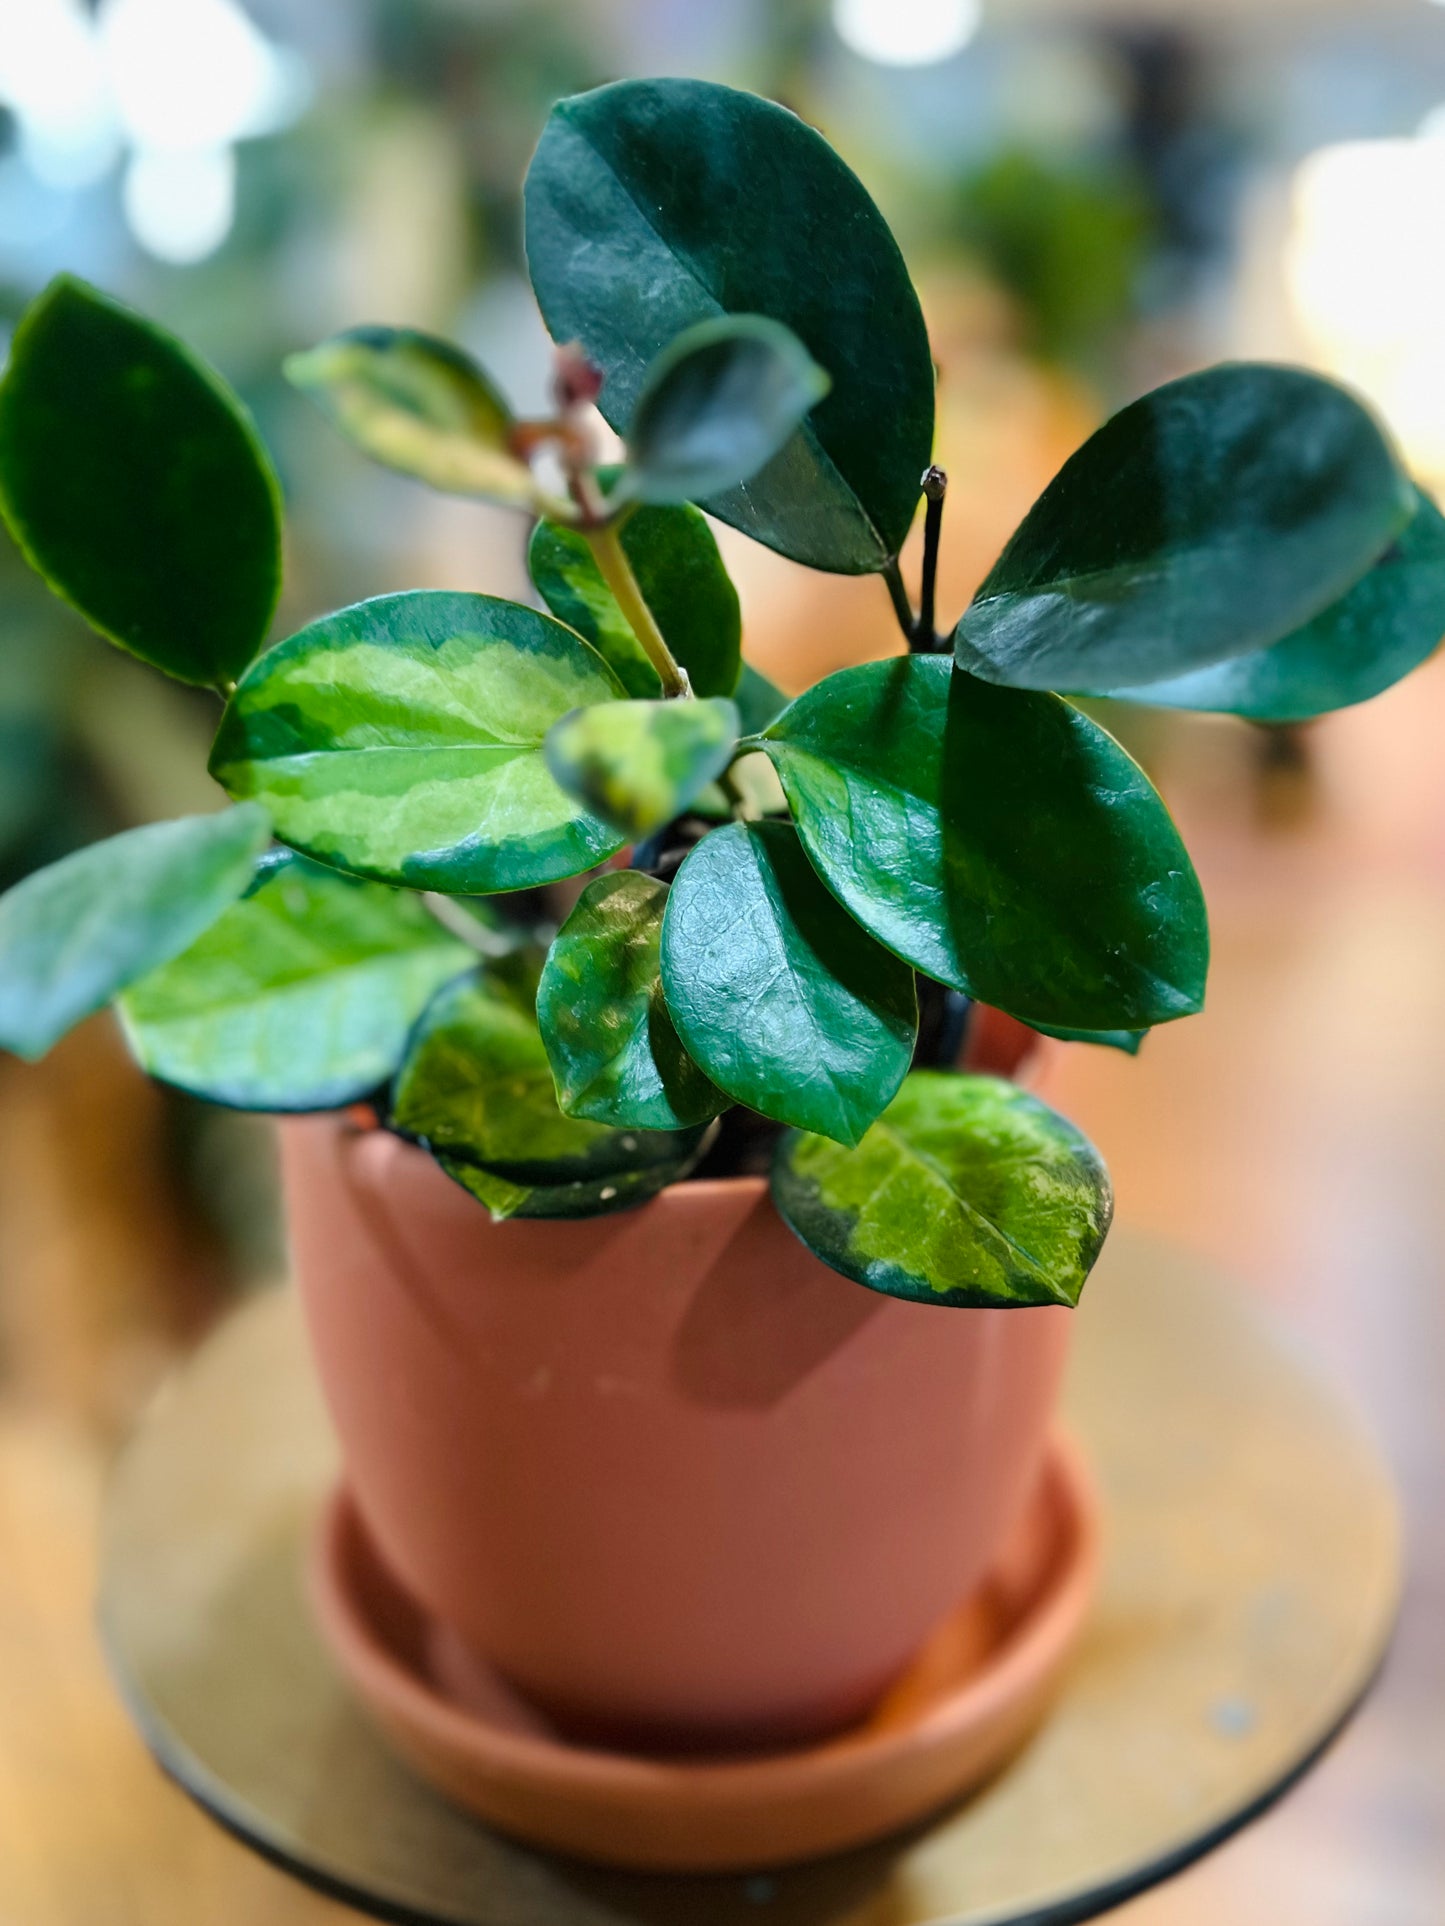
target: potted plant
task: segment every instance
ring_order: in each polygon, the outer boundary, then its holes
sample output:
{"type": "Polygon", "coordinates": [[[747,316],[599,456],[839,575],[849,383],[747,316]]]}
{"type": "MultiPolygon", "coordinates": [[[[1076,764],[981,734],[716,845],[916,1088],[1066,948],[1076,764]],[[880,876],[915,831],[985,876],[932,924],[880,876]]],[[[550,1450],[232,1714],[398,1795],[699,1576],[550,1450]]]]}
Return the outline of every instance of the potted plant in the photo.
{"type": "Polygon", "coordinates": [[[1428,655],[1445,625],[1445,526],[1355,398],[1306,371],[1245,363],[1182,378],[1125,407],[1072,457],[1032,509],[956,626],[938,629],[933,593],[946,481],[931,465],[934,365],[902,256],[863,187],[815,131],[777,105],[699,81],[610,85],[557,106],[526,179],[526,255],[557,354],[552,415],[519,420],[478,364],[450,345],[403,329],[359,328],[294,357],[287,372],[366,453],[439,489],[512,505],[534,520],[528,562],[542,608],[471,593],[405,592],[341,609],[264,648],[279,588],[280,492],[238,401],[172,337],[72,278],[53,282],[20,322],[0,392],[0,505],[34,567],[110,641],[224,702],[210,766],[232,807],[125,832],[29,877],[0,901],[0,1043],[28,1058],[110,1001],[143,1068],[204,1099],[280,1115],[297,1271],[359,1514],[391,1570],[437,1619],[553,1713],[611,1734],[777,1742],[856,1717],[989,1563],[1036,1477],[1074,1306],[1110,1224],[1108,1176],[1083,1135],[1015,1081],[956,1065],[964,1048],[1004,1069],[1035,1034],[1135,1049],[1146,1030],[1201,1008],[1209,947],[1201,889],[1169,814],[1142,769],[1061,690],[1286,721],[1366,698],[1428,655]],[[831,675],[790,702],[742,659],[737,601],[700,506],[804,566],[884,581],[905,652],[831,675]],[[926,548],[916,609],[896,559],[923,498],[926,548]],[[620,463],[599,458],[593,402],[626,441],[620,463]]]}

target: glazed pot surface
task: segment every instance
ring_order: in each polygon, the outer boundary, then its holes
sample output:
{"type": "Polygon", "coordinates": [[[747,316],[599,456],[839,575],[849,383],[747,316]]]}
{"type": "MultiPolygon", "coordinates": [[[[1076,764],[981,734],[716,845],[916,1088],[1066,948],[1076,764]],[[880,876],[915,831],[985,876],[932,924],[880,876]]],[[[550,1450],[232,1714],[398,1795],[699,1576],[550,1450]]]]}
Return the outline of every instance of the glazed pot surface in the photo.
{"type": "Polygon", "coordinates": [[[594,1736],[750,1744],[812,1735],[863,1714],[935,1626],[981,1578],[1035,1485],[1071,1326],[1067,1310],[948,1310],[878,1296],[829,1271],[787,1231],[759,1178],[678,1184],[640,1208],[589,1221],[493,1221],[422,1152],[383,1132],[358,1132],[336,1118],[306,1118],[282,1126],[283,1164],[296,1275],[354,1500],[379,1553],[414,1599],[555,1716],[594,1736]]]}

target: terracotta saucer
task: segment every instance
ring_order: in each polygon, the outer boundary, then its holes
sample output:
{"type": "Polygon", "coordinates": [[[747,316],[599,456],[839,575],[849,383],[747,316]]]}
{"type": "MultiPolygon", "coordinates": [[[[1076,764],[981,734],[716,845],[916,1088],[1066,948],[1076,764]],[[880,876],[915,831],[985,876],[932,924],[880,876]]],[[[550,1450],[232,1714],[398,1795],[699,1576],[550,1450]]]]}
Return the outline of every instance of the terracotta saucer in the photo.
{"type": "Polygon", "coordinates": [[[938,1629],[905,1675],[863,1724],[815,1745],[725,1758],[629,1753],[574,1744],[417,1609],[381,1568],[344,1488],[332,1493],[313,1542],[312,1593],[333,1653],[400,1753],[432,1784],[475,1815],[530,1843],[619,1868],[700,1872],[776,1867],[872,1841],[919,1819],[983,1781],[1020,1745],[1040,1717],[1087,1609],[1098,1564],[1099,1514],[1093,1488],[1076,1447],[1056,1437],[1030,1507],[986,1585],[938,1629]]]}

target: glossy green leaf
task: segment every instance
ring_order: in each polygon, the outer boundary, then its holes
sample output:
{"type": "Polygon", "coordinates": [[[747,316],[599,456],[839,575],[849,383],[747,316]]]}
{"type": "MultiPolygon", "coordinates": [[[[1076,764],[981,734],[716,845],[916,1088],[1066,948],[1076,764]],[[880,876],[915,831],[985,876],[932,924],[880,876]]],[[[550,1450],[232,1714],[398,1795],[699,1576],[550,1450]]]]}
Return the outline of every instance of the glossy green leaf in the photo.
{"type": "Polygon", "coordinates": [[[506,965],[488,964],[441,990],[418,1023],[393,1087],[389,1119],[393,1127],[422,1143],[496,1215],[590,1215],[638,1202],[685,1172],[700,1150],[703,1131],[617,1129],[565,1115],[558,1106],[552,1074],[534,1011],[535,980],[513,959],[506,965]]]}
{"type": "Polygon", "coordinates": [[[1445,634],[1445,518],[1428,498],[1419,494],[1416,514],[1394,544],[1344,596],[1302,628],[1268,648],[1164,682],[1108,692],[1120,699],[1173,708],[1230,713],[1265,722],[1295,722],[1367,700],[1393,685],[1432,654],[1445,634]]]}
{"type": "Polygon", "coordinates": [[[704,320],[683,331],[655,358],[645,374],[628,429],[628,463],[621,486],[628,497],[656,504],[679,503],[712,496],[748,482],[787,444],[812,409],[828,393],[831,382],[790,329],[761,315],[742,315],[704,320]]]}
{"type": "Polygon", "coordinates": [[[1371,415],[1343,389],[1306,371],[1259,364],[1230,364],[1168,383],[1117,414],[1066,463],[1011,539],[957,628],[959,665],[993,682],[1034,689],[1096,689],[1150,682],[1267,647],[1320,613],[1356,582],[1411,519],[1415,496],[1371,415]]]}
{"type": "Polygon", "coordinates": [[[475,952],[437,926],[417,897],[337,874],[286,851],[265,860],[249,894],[225,912],[189,950],[127,991],[119,1006],[127,1037],[140,1064],[153,1076],[212,1101],[243,1109],[286,1112],[330,1109],[367,1095],[391,1075],[402,1056],[411,1026],[440,984],[470,967],[475,952]]]}
{"type": "Polygon", "coordinates": [[[913,655],[839,671],[798,698],[765,737],[808,854],[831,889],[866,929],[925,973],[1034,1025],[1093,1030],[1140,1029],[1194,1012],[1202,1003],[1208,956],[1207,916],[1196,876],[1168,813],[1146,776],[1111,736],[1061,697],[995,687],[958,672],[946,658],[913,655]]]}
{"type": "Polygon", "coordinates": [[[32,1060],[43,1056],[59,1038],[137,979],[183,952],[247,887],[271,833],[264,809],[246,805],[214,814],[147,825],[94,844],[26,877],[0,897],[0,1047],[32,1060]]]}
{"type": "Polygon", "coordinates": [[[487,1208],[496,1222],[514,1217],[540,1219],[576,1219],[610,1214],[650,1200],[669,1184],[684,1178],[700,1153],[695,1147],[677,1161],[616,1170],[553,1184],[530,1179],[518,1182],[491,1169],[442,1153],[433,1153],[441,1169],[487,1208]]]}
{"type": "Polygon", "coordinates": [[[340,431],[372,459],[445,491],[516,505],[530,505],[535,491],[529,467],[511,452],[512,414],[484,372],[468,355],[450,343],[410,329],[363,327],[347,331],[285,361],[286,378],[316,401],[340,431]]]}
{"type": "Polygon", "coordinates": [[[728,1107],[729,1099],[715,1087],[684,1049],[668,1012],[660,981],[660,936],[668,886],[636,870],[606,873],[591,881],[551,947],[538,989],[537,1013],[560,1104],[567,1114],[623,1128],[676,1129],[706,1121],[728,1107]]]}
{"type": "Polygon", "coordinates": [[[769,1117],[852,1144],[894,1094],[907,1071],[917,1032],[917,1003],[912,973],[854,922],[818,880],[791,826],[781,823],[736,824],[712,831],[687,855],[670,890],[663,922],[661,964],[667,1006],[685,1047],[721,1090],[769,1117]]]}
{"type": "Polygon", "coordinates": [[[277,479],[246,412],[220,379],[170,335],[76,279],[62,275],[30,306],[16,331],[0,392],[0,510],[26,556],[53,589],[111,641],[183,682],[224,687],[239,675],[263,642],[279,593],[281,505],[277,479]]]}
{"type": "Polygon", "coordinates": [[[773,1199],[789,1226],[825,1264],[871,1289],[918,1302],[957,1307],[1074,1306],[1104,1242],[1112,1215],[1112,1196],[1106,1168],[1085,1136],[1050,1108],[1004,1079],[925,1070],[911,1074],[890,1106],[853,1150],[816,1136],[790,1132],[778,1147],[772,1178],[773,1199]]]}
{"type": "MultiPolygon", "coordinates": [[[[685,668],[697,696],[730,696],[739,682],[741,631],[739,601],[705,517],[688,505],[638,507],[622,522],[619,539],[643,596],[676,660],[685,668]]],[[[645,699],[661,695],[660,679],[607,586],[583,534],[544,519],[533,532],[528,559],[532,580],[553,614],[583,636],[602,655],[631,697],[645,699]]]]}
{"type": "Polygon", "coordinates": [[[541,746],[551,724],[574,708],[621,697],[621,687],[597,654],[562,624],[532,609],[477,594],[415,592],[377,598],[322,619],[267,652],[242,681],[226,713],[212,753],[211,770],[233,796],[263,800],[282,840],[326,863],[380,880],[457,893],[490,893],[550,882],[589,868],[618,849],[622,839],[567,797],[546,769],[541,746]]]}
{"type": "Polygon", "coordinates": [[[526,182],[526,248],[532,279],[549,329],[557,341],[578,339],[606,377],[600,403],[612,425],[626,432],[649,364],[686,327],[722,315],[759,314],[787,325],[833,381],[832,391],[778,455],[750,482],[705,502],[710,511],[798,562],[849,574],[876,570],[901,547],[917,504],[920,477],[931,458],[934,368],[918,302],[896,243],[860,182],[814,130],[781,107],[715,84],[690,79],[621,82],[559,103],[547,125],[526,182]]]}
{"type": "Polygon", "coordinates": [[[743,662],[733,697],[738,709],[742,734],[759,734],[770,725],[789,703],[789,697],[768,678],[750,664],[743,662]]]}
{"type": "Polygon", "coordinates": [[[1036,1025],[1040,1034],[1060,1041],[1086,1044],[1115,1049],[1130,1056],[1136,1056],[1148,1034],[1148,1030],[1083,1030],[1036,1025]]]}
{"type": "Polygon", "coordinates": [[[553,726],[543,745],[548,767],[558,785],[596,815],[635,840],[673,820],[726,769],[735,751],[739,730],[737,709],[729,699],[620,701],[577,710],[553,726]]]}

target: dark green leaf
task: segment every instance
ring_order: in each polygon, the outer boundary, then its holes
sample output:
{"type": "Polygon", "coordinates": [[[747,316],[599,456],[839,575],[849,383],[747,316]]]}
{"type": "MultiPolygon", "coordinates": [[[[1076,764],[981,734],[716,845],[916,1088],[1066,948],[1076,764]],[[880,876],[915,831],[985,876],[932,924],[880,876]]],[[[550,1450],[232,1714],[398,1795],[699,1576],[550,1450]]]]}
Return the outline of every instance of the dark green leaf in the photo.
{"type": "Polygon", "coordinates": [[[1141,1029],[1200,1008],[1208,958],[1207,916],[1192,865],[1164,805],[1142,771],[1105,731],[1060,697],[998,688],[958,672],[945,657],[911,656],[839,671],[799,698],[771,728],[766,739],[812,863],[842,902],[881,941],[926,973],[1033,1025],[1094,1030],[1141,1029]]]}
{"type": "Polygon", "coordinates": [[[633,870],[603,874],[590,883],[551,947],[538,989],[537,1012],[561,1107],[567,1114],[622,1128],[675,1129],[704,1122],[728,1107],[728,1101],[684,1050],[665,1005],[660,978],[660,935],[668,885],[633,870]]]}
{"type": "Polygon", "coordinates": [[[621,487],[627,497],[657,504],[681,503],[718,494],[748,482],[782,449],[832,384],[789,328],[762,315],[747,315],[702,321],[683,331],[653,360],[644,377],[628,432],[628,464],[621,487]]]}
{"type": "MultiPolygon", "coordinates": [[[[730,696],[739,680],[741,623],[738,599],[704,515],[691,506],[639,507],[621,523],[620,541],[644,598],[675,658],[687,672],[695,695],[730,696]]],[[[599,651],[632,697],[643,699],[661,695],[661,682],[603,578],[584,535],[544,519],[535,528],[528,555],[531,578],[554,615],[574,629],[599,651]]]]}
{"type": "Polygon", "coordinates": [[[893,1095],[907,1070],[917,1032],[917,1005],[912,973],[854,922],[819,882],[791,826],[780,823],[733,824],[708,833],[684,860],[669,895],[663,925],[660,963],[667,1004],[685,1048],[728,1096],[780,1121],[854,1144],[893,1095]]]}
{"type": "Polygon", "coordinates": [[[340,431],[373,459],[445,491],[517,505],[530,505],[535,492],[529,466],[511,452],[512,413],[480,367],[464,352],[443,340],[409,329],[362,327],[344,332],[303,353],[290,356],[285,363],[286,378],[317,401],[340,431]]]}
{"type": "Polygon", "coordinates": [[[235,1108],[284,1112],[330,1109],[366,1095],[389,1077],[402,1057],[410,1027],[440,984],[469,967],[475,952],[439,928],[416,897],[340,875],[285,851],[263,862],[254,887],[182,955],[138,983],[120,1000],[121,1018],[133,1051],[147,1072],[194,1094],[235,1108]]]}
{"type": "Polygon", "coordinates": [[[738,738],[738,712],[731,700],[714,698],[702,700],[617,701],[577,710],[553,726],[543,746],[548,768],[558,784],[593,813],[636,840],[676,818],[731,762],[738,738]]]}
{"type": "Polygon", "coordinates": [[[515,1181],[491,1169],[442,1153],[434,1153],[440,1168],[488,1209],[495,1222],[515,1217],[525,1219],[577,1219],[613,1213],[650,1200],[669,1184],[685,1177],[699,1154],[695,1149],[674,1162],[627,1168],[553,1184],[533,1180],[515,1181]]]}
{"type": "Polygon", "coordinates": [[[1061,1041],[1087,1044],[1114,1049],[1131,1056],[1136,1056],[1148,1034],[1148,1030],[1088,1030],[1061,1028],[1037,1025],[1040,1034],[1061,1041]]]}
{"type": "Polygon", "coordinates": [[[1044,1104],[1003,1079],[945,1072],[915,1072],[855,1149],[844,1149],[818,1136],[790,1132],[779,1145],[772,1177],[773,1200],[789,1226],[824,1263],[873,1290],[924,1303],[958,1307],[1073,1306],[1105,1240],[1112,1214],[1112,1196],[1106,1168],[1085,1136],[1044,1104]]]}
{"type": "Polygon", "coordinates": [[[533,1010],[534,983],[513,961],[508,965],[489,964],[440,991],[417,1025],[393,1088],[390,1113],[392,1127],[425,1143],[448,1171],[498,1215],[586,1215],[621,1208],[661,1189],[683,1173],[699,1153],[703,1131],[620,1130],[564,1115],[558,1106],[551,1071],[533,1010]]]}
{"type": "Polygon", "coordinates": [[[0,393],[0,509],[25,554],[49,585],[111,641],[183,682],[224,687],[243,670],[263,641],[279,593],[281,504],[278,482],[249,418],[222,381],[168,334],[72,277],[61,276],[30,306],[16,331],[0,393]]]}
{"type": "Polygon", "coordinates": [[[918,499],[920,476],[931,458],[934,371],[919,306],[895,242],[862,185],[818,134],[786,110],[747,94],[698,80],[622,82],[560,103],[548,122],[526,183],[526,247],[532,278],[548,327],[559,342],[577,338],[607,377],[600,404],[614,427],[626,431],[649,363],[686,327],[720,315],[761,314],[787,325],[832,379],[834,388],[789,443],[752,482],[705,503],[713,513],[797,561],[849,574],[876,570],[902,546],[918,499]]]}
{"type": "Polygon", "coordinates": [[[148,825],[95,844],[25,878],[0,898],[0,1047],[32,1060],[43,1056],[67,1031],[139,978],[184,951],[245,890],[271,834],[265,810],[247,804],[241,808],[148,825]]]}
{"type": "Polygon", "coordinates": [[[620,698],[621,687],[597,654],[567,628],[535,610],[481,595],[415,592],[378,598],[326,617],[268,651],[244,678],[226,713],[212,753],[211,770],[232,795],[264,800],[282,839],[325,863],[382,880],[451,892],[483,894],[546,883],[587,869],[617,850],[622,839],[564,795],[546,769],[541,745],[549,727],[574,707],[620,698]]]}
{"type": "Polygon", "coordinates": [[[1414,512],[1414,495],[1372,417],[1344,389],[1300,369],[1233,363],[1167,384],[1117,414],[1068,461],[1015,533],[957,628],[959,665],[991,681],[1034,689],[1117,687],[1153,681],[1270,646],[1343,595],[1402,530],[1414,512]]]}
{"type": "Polygon", "coordinates": [[[738,708],[742,733],[749,735],[760,733],[770,725],[788,704],[789,697],[751,664],[744,662],[733,695],[738,708]]]}
{"type": "Polygon", "coordinates": [[[1231,713],[1266,722],[1297,721],[1364,701],[1392,686],[1433,653],[1445,631],[1445,519],[1429,499],[1419,494],[1415,516],[1391,548],[1344,596],[1302,628],[1268,648],[1164,682],[1111,692],[1121,699],[1165,707],[1231,713]]]}

